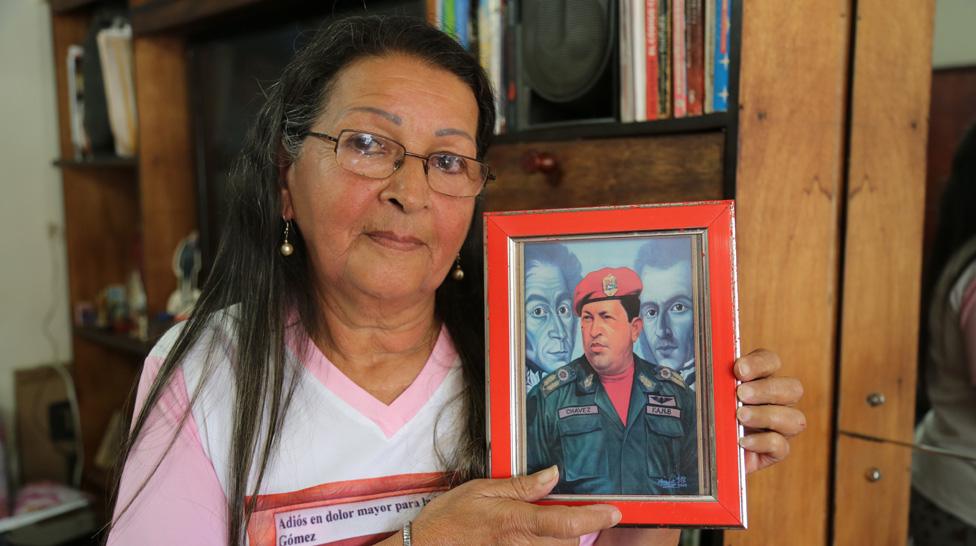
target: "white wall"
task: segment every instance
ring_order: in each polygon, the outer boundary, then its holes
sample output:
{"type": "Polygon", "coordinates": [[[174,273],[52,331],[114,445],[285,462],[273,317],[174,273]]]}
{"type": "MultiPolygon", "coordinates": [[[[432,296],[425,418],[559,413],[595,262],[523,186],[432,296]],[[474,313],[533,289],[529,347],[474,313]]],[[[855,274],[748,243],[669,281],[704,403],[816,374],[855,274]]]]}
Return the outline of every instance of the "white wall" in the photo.
{"type": "Polygon", "coordinates": [[[67,309],[66,259],[63,237],[63,209],[60,173],[50,163],[58,154],[57,111],[49,9],[44,0],[0,0],[0,346],[0,410],[10,437],[14,402],[12,370],[70,358],[69,315],[67,309]]]}
{"type": "Polygon", "coordinates": [[[933,52],[933,68],[940,68],[976,65],[976,0],[937,0],[935,22],[933,52]]]}

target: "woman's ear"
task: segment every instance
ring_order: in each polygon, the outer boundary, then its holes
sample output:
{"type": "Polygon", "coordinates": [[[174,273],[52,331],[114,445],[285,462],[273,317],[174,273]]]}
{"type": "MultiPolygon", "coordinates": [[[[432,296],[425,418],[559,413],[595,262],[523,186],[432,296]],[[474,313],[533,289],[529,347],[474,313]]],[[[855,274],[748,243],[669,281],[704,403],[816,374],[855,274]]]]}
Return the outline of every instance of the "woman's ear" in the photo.
{"type": "Polygon", "coordinates": [[[281,180],[279,190],[281,193],[281,217],[286,220],[290,220],[295,218],[295,210],[291,200],[291,191],[288,187],[288,179],[286,178],[281,180]]]}
{"type": "Polygon", "coordinates": [[[287,165],[283,165],[279,166],[279,186],[281,206],[282,208],[281,213],[283,220],[290,220],[294,218],[294,210],[290,188],[290,184],[294,171],[294,162],[287,165]]]}

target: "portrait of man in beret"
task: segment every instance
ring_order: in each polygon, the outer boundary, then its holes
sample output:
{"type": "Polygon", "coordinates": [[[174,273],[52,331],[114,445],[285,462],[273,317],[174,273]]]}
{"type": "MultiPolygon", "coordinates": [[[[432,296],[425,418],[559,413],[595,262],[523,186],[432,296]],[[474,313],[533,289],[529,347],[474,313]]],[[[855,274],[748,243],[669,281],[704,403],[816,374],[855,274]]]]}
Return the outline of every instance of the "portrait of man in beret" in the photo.
{"type": "Polygon", "coordinates": [[[526,403],[526,455],[528,473],[556,464],[561,474],[553,494],[652,495],[699,495],[697,418],[694,394],[671,368],[650,363],[636,355],[633,349],[645,328],[639,312],[643,283],[636,272],[626,267],[606,268],[589,272],[575,287],[572,309],[579,322],[583,355],[552,372],[528,393],[526,403]]]}

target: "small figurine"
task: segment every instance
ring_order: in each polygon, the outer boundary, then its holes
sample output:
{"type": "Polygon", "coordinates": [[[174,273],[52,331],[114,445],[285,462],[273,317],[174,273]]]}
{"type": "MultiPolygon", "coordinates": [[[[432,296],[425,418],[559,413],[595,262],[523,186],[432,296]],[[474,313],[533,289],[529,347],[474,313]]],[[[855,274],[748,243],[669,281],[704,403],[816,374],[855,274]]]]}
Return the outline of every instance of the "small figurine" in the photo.
{"type": "Polygon", "coordinates": [[[176,321],[187,319],[200,295],[200,291],[197,284],[197,278],[202,266],[202,259],[198,241],[198,233],[192,232],[178,244],[173,257],[173,269],[178,281],[178,287],[170,296],[167,303],[167,312],[172,315],[176,321]]]}

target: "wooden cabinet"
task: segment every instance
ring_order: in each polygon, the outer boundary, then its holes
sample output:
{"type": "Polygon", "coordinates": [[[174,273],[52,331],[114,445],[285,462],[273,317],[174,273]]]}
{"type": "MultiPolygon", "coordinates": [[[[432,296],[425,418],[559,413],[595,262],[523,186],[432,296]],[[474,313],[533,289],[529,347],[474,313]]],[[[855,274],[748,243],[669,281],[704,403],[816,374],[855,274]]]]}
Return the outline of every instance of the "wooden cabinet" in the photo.
{"type": "MultiPolygon", "coordinates": [[[[101,157],[75,162],[68,121],[68,104],[65,62],[68,45],[82,42],[89,28],[92,11],[104,3],[77,0],[52,2],[52,24],[57,78],[60,139],[60,157],[56,162],[62,172],[68,263],[70,310],[79,302],[92,302],[108,284],[124,284],[133,270],[141,270],[150,318],[165,309],[167,299],[177,286],[172,267],[172,255],[179,241],[195,229],[196,221],[187,98],[182,41],[166,37],[137,37],[134,41],[134,69],[136,76],[136,100],[139,117],[139,157],[132,159],[101,157]]],[[[125,336],[76,327],[73,337],[74,373],[78,395],[84,451],[84,484],[97,492],[108,491],[110,473],[95,466],[95,455],[113,414],[130,401],[141,364],[151,345],[125,336]]]]}
{"type": "MultiPolygon", "coordinates": [[[[758,0],[739,3],[740,23],[733,26],[738,86],[735,111],[697,119],[556,129],[500,137],[487,157],[499,176],[486,190],[487,208],[497,210],[736,198],[741,340],[743,351],[765,346],[778,352],[784,363],[783,374],[801,377],[807,393],[800,406],[808,417],[808,430],[793,442],[789,461],[749,478],[749,530],[723,533],[724,544],[899,544],[907,537],[908,451],[843,436],[844,431],[902,440],[910,438],[913,401],[924,173],[933,0],[802,1],[758,0]],[[863,402],[870,392],[883,392],[888,402],[877,408],[863,402]],[[866,471],[881,468],[881,481],[867,481],[866,471]]],[[[271,12],[271,2],[231,0],[197,3],[186,0],[159,0],[134,3],[136,77],[140,120],[140,155],[136,164],[63,168],[71,302],[90,298],[106,283],[121,280],[132,266],[127,257],[128,240],[141,233],[150,309],[159,311],[174,283],[167,261],[177,241],[196,225],[184,32],[227,31],[217,21],[271,12]]],[[[139,360],[75,335],[75,357],[88,461],[111,412],[127,395],[139,360]]],[[[67,44],[80,40],[86,26],[85,1],[54,1],[55,59],[60,68],[67,44]]],[[[59,69],[62,157],[70,157],[63,75],[59,69]]]]}

